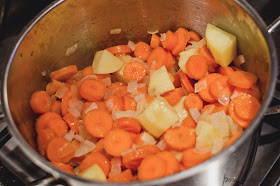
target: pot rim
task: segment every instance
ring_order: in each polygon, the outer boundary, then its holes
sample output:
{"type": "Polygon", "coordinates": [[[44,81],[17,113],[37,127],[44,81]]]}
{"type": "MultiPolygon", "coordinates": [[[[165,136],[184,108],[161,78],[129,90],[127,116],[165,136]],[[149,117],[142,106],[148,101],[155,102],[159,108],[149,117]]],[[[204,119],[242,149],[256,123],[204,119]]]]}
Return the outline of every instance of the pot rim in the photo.
{"type": "MultiPolygon", "coordinates": [[[[263,101],[262,106],[258,114],[252,122],[250,126],[245,130],[243,135],[232,145],[215,156],[204,162],[192,168],[186,170],[167,177],[162,178],[151,181],[143,182],[137,182],[127,183],[130,185],[153,185],[166,184],[179,181],[187,178],[203,170],[211,164],[219,159],[223,156],[226,156],[235,151],[240,145],[244,143],[247,138],[255,132],[257,128],[260,124],[265,112],[271,101],[273,97],[276,83],[277,71],[278,66],[277,65],[278,58],[276,48],[271,35],[267,31],[266,25],[262,19],[256,11],[245,1],[238,0],[234,0],[254,21],[262,33],[265,39],[270,53],[271,65],[271,73],[269,85],[267,95],[263,101]]],[[[7,90],[7,83],[9,70],[18,47],[21,43],[24,38],[37,22],[49,12],[57,6],[64,2],[66,0],[56,0],[44,9],[33,19],[29,23],[22,31],[18,40],[14,48],[6,65],[5,71],[2,77],[2,103],[4,107],[3,112],[4,112],[6,121],[11,133],[16,139],[19,144],[21,149],[30,159],[34,163],[42,169],[58,179],[62,178],[68,181],[69,177],[84,184],[93,184],[95,183],[99,185],[122,185],[122,184],[98,182],[95,182],[84,179],[68,174],[61,170],[53,166],[44,158],[37,152],[32,149],[23,138],[19,132],[14,122],[9,109],[7,90]]]]}

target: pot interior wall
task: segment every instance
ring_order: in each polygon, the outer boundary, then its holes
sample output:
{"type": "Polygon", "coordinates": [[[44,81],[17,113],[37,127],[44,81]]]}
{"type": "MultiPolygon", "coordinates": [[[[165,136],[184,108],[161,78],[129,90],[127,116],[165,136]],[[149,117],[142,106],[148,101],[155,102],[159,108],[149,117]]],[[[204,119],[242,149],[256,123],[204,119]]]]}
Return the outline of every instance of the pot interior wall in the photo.
{"type": "Polygon", "coordinates": [[[34,124],[37,116],[33,114],[29,105],[29,100],[32,92],[39,90],[44,90],[47,83],[50,79],[48,77],[51,72],[67,65],[75,64],[81,69],[91,64],[95,51],[114,45],[125,44],[130,40],[135,42],[140,41],[144,41],[149,42],[150,36],[147,31],[158,31],[160,34],[169,30],[175,31],[178,27],[182,27],[196,31],[203,36],[207,23],[211,23],[237,36],[238,44],[238,54],[243,54],[247,62],[242,67],[251,72],[255,73],[260,79],[260,88],[265,97],[270,79],[271,63],[268,48],[264,38],[257,26],[250,16],[233,1],[213,0],[175,0],[171,1],[163,0],[154,1],[146,0],[67,0],[52,9],[34,24],[26,34],[18,47],[10,64],[9,74],[7,87],[8,95],[8,102],[13,119],[19,131],[30,146],[36,149],[36,136],[34,128],[34,124]],[[64,55],[67,49],[76,43],[79,44],[76,52],[69,56],[64,55]],[[122,32],[117,35],[110,35],[110,29],[121,28],[122,32]],[[46,76],[42,76],[41,72],[46,72],[46,76]]]}

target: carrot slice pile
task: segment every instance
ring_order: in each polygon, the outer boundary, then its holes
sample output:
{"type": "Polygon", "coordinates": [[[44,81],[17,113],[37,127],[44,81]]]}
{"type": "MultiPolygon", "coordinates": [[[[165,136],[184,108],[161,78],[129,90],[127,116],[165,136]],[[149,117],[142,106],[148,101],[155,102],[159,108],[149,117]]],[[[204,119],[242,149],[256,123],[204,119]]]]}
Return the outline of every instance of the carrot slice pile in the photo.
{"type": "Polygon", "coordinates": [[[146,75],[146,68],[143,63],[142,63],[138,61],[134,61],[132,62],[128,62],[130,63],[126,64],[123,72],[124,78],[130,81],[138,81],[138,82],[142,80],[143,80],[143,79],[146,75]]]}
{"type": "Polygon", "coordinates": [[[152,47],[147,44],[143,42],[138,42],[135,46],[134,54],[137,58],[142,59],[145,61],[147,60],[152,50],[152,47]]]}
{"type": "Polygon", "coordinates": [[[186,66],[186,74],[191,78],[197,80],[199,80],[205,76],[208,70],[207,63],[205,59],[202,56],[198,55],[192,55],[188,60],[185,66],[186,66]]]}
{"type": "Polygon", "coordinates": [[[211,153],[209,151],[207,152],[200,152],[194,148],[190,148],[192,149],[185,150],[182,155],[182,164],[183,164],[185,168],[190,168],[210,158],[211,157],[211,153]]]}
{"type": "Polygon", "coordinates": [[[52,102],[49,95],[46,91],[38,91],[33,93],[30,99],[30,105],[34,113],[42,114],[43,113],[49,112],[51,110],[52,102]]]}
{"type": "Polygon", "coordinates": [[[107,48],[105,49],[107,50],[111,53],[115,55],[115,54],[119,54],[123,53],[121,54],[131,53],[131,49],[126,45],[117,45],[119,46],[115,46],[107,48]]]}
{"type": "Polygon", "coordinates": [[[189,36],[188,30],[187,30],[183,28],[179,28],[175,33],[177,36],[178,40],[176,46],[172,51],[172,54],[176,56],[177,55],[181,52],[183,51],[187,44],[187,43],[189,40],[190,39],[189,36]]]}
{"type": "Polygon", "coordinates": [[[152,34],[150,44],[151,48],[156,48],[161,46],[160,37],[155,34],[152,34]]]}
{"type": "Polygon", "coordinates": [[[184,72],[180,71],[179,74],[180,79],[183,87],[185,88],[188,93],[193,93],[194,91],[194,86],[190,79],[184,72]]]}
{"type": "Polygon", "coordinates": [[[216,80],[209,85],[209,89],[212,96],[215,100],[217,100],[222,96],[227,96],[229,98],[231,95],[234,89],[234,88],[230,83],[229,85],[228,79],[230,79],[226,76],[224,76],[217,78],[216,80]]]}
{"type": "Polygon", "coordinates": [[[80,95],[84,98],[90,101],[97,101],[101,100],[104,96],[106,92],[106,88],[104,84],[96,80],[89,79],[85,79],[87,80],[82,81],[80,87],[80,95]]]}
{"type": "Polygon", "coordinates": [[[257,77],[253,74],[248,72],[242,71],[233,71],[229,76],[229,83],[233,85],[234,86],[241,88],[248,89],[252,88],[256,83],[257,81],[257,77]]]}
{"type": "Polygon", "coordinates": [[[158,70],[161,67],[167,63],[167,57],[168,53],[165,50],[165,49],[161,47],[156,47],[158,48],[153,49],[147,61],[147,65],[148,64],[150,69],[158,70]]]}
{"type": "Polygon", "coordinates": [[[141,125],[139,121],[137,119],[130,117],[121,117],[123,118],[119,118],[114,121],[114,126],[117,128],[126,130],[128,132],[136,133],[136,134],[140,133],[141,129],[141,125]]]}
{"type": "Polygon", "coordinates": [[[177,34],[174,33],[169,30],[169,31],[166,32],[166,37],[164,41],[162,41],[162,46],[170,51],[172,51],[176,46],[178,42],[178,39],[177,34]]]}
{"type": "Polygon", "coordinates": [[[194,93],[189,93],[186,97],[185,102],[184,100],[184,105],[186,109],[195,108],[196,108],[200,111],[203,107],[203,102],[199,95],[194,93]]]}

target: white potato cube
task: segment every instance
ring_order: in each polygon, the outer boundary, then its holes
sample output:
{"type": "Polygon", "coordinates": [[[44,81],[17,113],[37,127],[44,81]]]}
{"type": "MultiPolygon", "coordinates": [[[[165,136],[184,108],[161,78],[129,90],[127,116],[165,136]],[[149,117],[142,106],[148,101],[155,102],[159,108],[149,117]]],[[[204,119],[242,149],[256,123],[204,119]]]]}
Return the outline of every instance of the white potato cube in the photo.
{"type": "Polygon", "coordinates": [[[186,98],[186,96],[183,96],[180,101],[173,106],[173,107],[175,110],[179,118],[179,122],[183,121],[188,115],[188,113],[186,109],[185,110],[184,102],[186,98]]]}

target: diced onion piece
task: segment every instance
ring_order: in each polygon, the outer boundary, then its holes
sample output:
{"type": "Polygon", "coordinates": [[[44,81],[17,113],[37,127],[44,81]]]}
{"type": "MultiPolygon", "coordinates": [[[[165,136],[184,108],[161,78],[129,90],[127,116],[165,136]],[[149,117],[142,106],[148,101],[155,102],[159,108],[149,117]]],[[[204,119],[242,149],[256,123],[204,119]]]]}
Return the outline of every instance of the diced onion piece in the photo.
{"type": "Polygon", "coordinates": [[[89,75],[85,76],[82,80],[81,78],[81,82],[87,79],[92,79],[97,80],[99,78],[95,75],[89,75]]]}
{"type": "Polygon", "coordinates": [[[71,142],[73,139],[75,135],[75,132],[72,130],[70,130],[64,137],[65,139],[71,142]]]}
{"type": "Polygon", "coordinates": [[[148,133],[147,132],[143,132],[142,136],[141,137],[141,138],[144,143],[144,145],[154,145],[158,142],[153,138],[155,137],[152,136],[148,133]]]}
{"type": "Polygon", "coordinates": [[[123,156],[133,151],[135,149],[130,148],[132,149],[129,149],[125,151],[124,151],[120,154],[123,156]]]}
{"type": "Polygon", "coordinates": [[[203,81],[200,81],[194,84],[194,89],[195,93],[197,93],[205,89],[206,89],[207,85],[207,83],[204,79],[203,81]]]}
{"type": "Polygon", "coordinates": [[[197,124],[199,122],[201,115],[197,108],[190,108],[189,111],[192,117],[195,121],[197,124]]]}
{"type": "Polygon", "coordinates": [[[81,116],[81,114],[77,108],[75,107],[69,107],[68,110],[68,112],[72,114],[75,118],[77,118],[81,116]]]}
{"type": "Polygon", "coordinates": [[[128,46],[133,52],[135,49],[135,43],[131,41],[128,41],[127,47],[128,46]]]}
{"type": "Polygon", "coordinates": [[[111,169],[109,174],[109,178],[110,177],[120,174],[118,173],[121,173],[121,158],[117,157],[115,157],[111,159],[111,169]]]}
{"type": "Polygon", "coordinates": [[[212,149],[208,148],[196,148],[192,151],[199,154],[203,154],[208,152],[212,149]]]}
{"type": "Polygon", "coordinates": [[[46,76],[46,71],[42,71],[41,74],[42,76],[46,76]]]}
{"type": "Polygon", "coordinates": [[[166,143],[164,139],[162,139],[156,144],[161,151],[163,151],[166,147],[166,143]]]}
{"type": "Polygon", "coordinates": [[[231,136],[235,135],[238,131],[243,130],[242,127],[235,123],[232,118],[228,115],[227,114],[226,118],[229,128],[230,136],[231,136]]]}
{"type": "Polygon", "coordinates": [[[88,140],[85,140],[81,142],[79,147],[76,151],[74,155],[74,157],[79,157],[84,155],[92,151],[96,146],[95,144],[88,140]]]}
{"type": "Polygon", "coordinates": [[[130,117],[135,118],[139,115],[138,112],[132,110],[129,110],[125,111],[117,111],[112,113],[112,119],[115,120],[119,118],[126,117],[130,117]]]}
{"type": "Polygon", "coordinates": [[[137,81],[130,81],[132,82],[128,82],[127,90],[128,92],[133,93],[137,92],[137,81]]]}
{"type": "Polygon", "coordinates": [[[104,100],[106,100],[111,96],[115,94],[113,93],[115,93],[113,89],[110,89],[109,91],[105,93],[104,98],[104,100]]]}
{"type": "Polygon", "coordinates": [[[78,71],[73,77],[75,80],[79,81],[84,77],[82,71],[78,71]]]}
{"type": "Polygon", "coordinates": [[[235,65],[239,67],[241,64],[245,63],[245,59],[243,55],[238,55],[238,57],[237,55],[233,61],[235,65]]]}
{"type": "Polygon", "coordinates": [[[137,88],[142,88],[146,86],[146,83],[138,83],[137,86],[137,88]]]}
{"type": "Polygon", "coordinates": [[[98,109],[98,107],[96,103],[95,102],[91,102],[93,103],[85,110],[85,114],[86,114],[90,111],[96,109],[98,109]]]}
{"type": "Polygon", "coordinates": [[[60,99],[64,96],[65,92],[69,90],[67,87],[63,86],[62,86],[56,91],[55,96],[60,99]]]}
{"type": "Polygon", "coordinates": [[[98,80],[101,82],[106,86],[110,86],[112,84],[111,79],[111,77],[107,77],[103,79],[98,80]]]}
{"type": "Polygon", "coordinates": [[[183,161],[182,160],[182,152],[179,152],[171,150],[170,152],[173,153],[175,157],[178,161],[179,162],[183,161]]]}
{"type": "Polygon", "coordinates": [[[197,51],[206,44],[208,43],[206,43],[206,39],[204,36],[204,38],[197,42],[196,46],[195,44],[196,51],[197,51]]]}
{"type": "Polygon", "coordinates": [[[183,122],[184,121],[180,121],[179,119],[179,121],[172,125],[172,128],[181,126],[183,122]]]}
{"type": "Polygon", "coordinates": [[[207,110],[205,110],[201,116],[200,120],[208,121],[208,119],[210,115],[215,107],[215,105],[211,105],[207,110]]]}
{"type": "Polygon", "coordinates": [[[68,48],[67,49],[65,54],[66,56],[70,56],[72,54],[76,51],[78,47],[78,43],[75,43],[74,45],[68,48]]]}
{"type": "Polygon", "coordinates": [[[136,96],[135,95],[134,99],[136,103],[141,102],[139,101],[145,100],[145,95],[144,94],[140,94],[136,96]]]}
{"type": "Polygon", "coordinates": [[[74,139],[75,139],[81,142],[84,141],[84,138],[81,136],[77,134],[75,134],[74,139]]]}
{"type": "Polygon", "coordinates": [[[147,31],[148,34],[154,34],[158,33],[158,30],[154,30],[156,31],[147,31]]]}
{"type": "Polygon", "coordinates": [[[230,98],[227,92],[225,91],[223,91],[219,97],[218,100],[219,103],[226,106],[227,105],[229,104],[230,100],[230,98]]]}
{"type": "Polygon", "coordinates": [[[238,96],[241,94],[236,91],[234,91],[230,98],[232,100],[238,96]]]}
{"type": "Polygon", "coordinates": [[[161,35],[160,39],[161,43],[163,40],[164,42],[166,38],[166,34],[164,33],[162,34],[161,35]]]}
{"type": "Polygon", "coordinates": [[[76,98],[72,98],[72,99],[68,101],[68,104],[69,108],[73,108],[74,107],[81,113],[82,112],[84,103],[80,100],[79,100],[76,98]]]}
{"type": "Polygon", "coordinates": [[[110,30],[110,34],[120,34],[121,33],[121,29],[119,28],[115,29],[110,30]]]}

